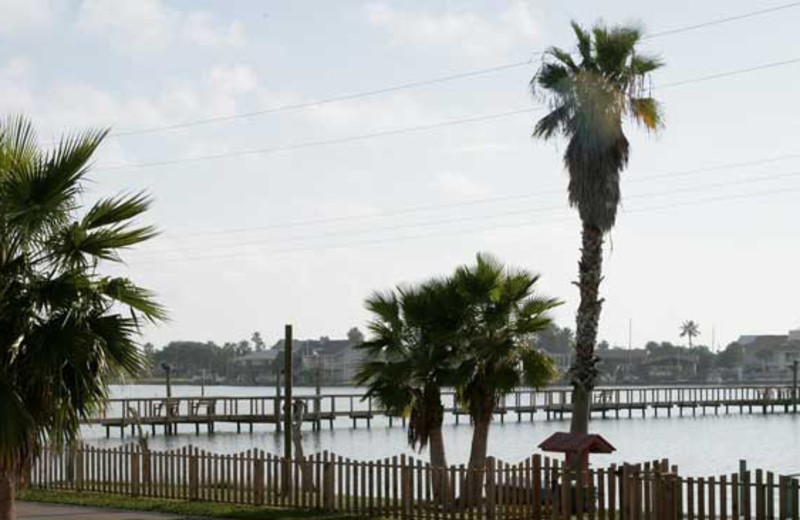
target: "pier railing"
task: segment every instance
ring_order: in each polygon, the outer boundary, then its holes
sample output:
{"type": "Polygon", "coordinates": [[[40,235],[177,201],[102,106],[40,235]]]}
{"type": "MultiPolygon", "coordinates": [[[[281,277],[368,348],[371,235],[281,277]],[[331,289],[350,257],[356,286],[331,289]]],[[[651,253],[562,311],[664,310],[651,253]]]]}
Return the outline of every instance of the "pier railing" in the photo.
{"type": "Polygon", "coordinates": [[[326,452],[293,461],[255,449],[235,454],[214,454],[191,447],[165,452],[140,450],[136,445],[107,449],[82,446],[59,453],[47,451],[32,466],[28,482],[34,489],[58,489],[140,497],[219,502],[321,510],[362,517],[450,519],[647,520],[800,520],[798,479],[761,470],[743,469],[736,474],[697,478],[683,476],[665,460],[599,468],[577,473],[566,469],[558,461],[536,454],[514,465],[490,457],[484,470],[471,472],[463,465],[440,468],[404,455],[372,461],[357,461],[326,452]]]}
{"type": "MultiPolygon", "coordinates": [[[[776,411],[797,412],[800,400],[796,390],[788,385],[746,385],[748,386],[637,387],[597,388],[592,393],[592,412],[598,414],[645,414],[647,410],[669,414],[676,408],[679,413],[712,410],[716,413],[733,409],[740,411],[776,411]]],[[[233,423],[241,429],[241,425],[268,424],[279,425],[282,402],[278,396],[206,396],[202,397],[172,397],[112,399],[101,413],[87,422],[111,428],[124,428],[138,423],[152,428],[154,433],[157,425],[169,432],[181,424],[194,426],[199,433],[201,426],[213,432],[215,423],[233,423]]],[[[374,417],[385,416],[391,421],[403,419],[391,417],[372,399],[353,393],[314,395],[295,395],[294,399],[304,400],[306,404],[306,420],[318,426],[327,421],[332,428],[336,419],[343,418],[351,420],[354,428],[361,420],[369,425],[374,417]]],[[[518,420],[527,417],[533,418],[535,413],[544,413],[547,419],[560,418],[572,411],[571,390],[565,387],[552,387],[541,390],[521,390],[508,395],[499,404],[495,412],[501,421],[511,414],[518,420]]],[[[452,391],[444,391],[445,412],[458,422],[465,414],[452,391]]]]}

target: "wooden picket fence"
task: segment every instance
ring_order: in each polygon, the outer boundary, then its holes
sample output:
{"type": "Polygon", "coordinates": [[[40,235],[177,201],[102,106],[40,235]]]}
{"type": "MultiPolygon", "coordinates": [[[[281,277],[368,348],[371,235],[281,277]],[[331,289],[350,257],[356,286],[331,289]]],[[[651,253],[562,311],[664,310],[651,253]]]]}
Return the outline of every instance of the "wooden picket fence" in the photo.
{"type": "Polygon", "coordinates": [[[706,478],[684,478],[666,460],[593,469],[579,474],[566,469],[556,460],[536,454],[514,465],[489,457],[485,470],[470,474],[464,464],[437,470],[428,463],[404,455],[373,461],[358,461],[326,452],[312,455],[302,460],[290,460],[255,449],[235,454],[214,454],[192,447],[169,451],[141,451],[137,445],[114,448],[79,447],[61,452],[47,450],[31,467],[29,483],[33,488],[83,491],[139,497],[149,497],[326,510],[356,516],[373,517],[478,520],[482,519],[613,520],[800,520],[798,480],[759,470],[706,478]]]}

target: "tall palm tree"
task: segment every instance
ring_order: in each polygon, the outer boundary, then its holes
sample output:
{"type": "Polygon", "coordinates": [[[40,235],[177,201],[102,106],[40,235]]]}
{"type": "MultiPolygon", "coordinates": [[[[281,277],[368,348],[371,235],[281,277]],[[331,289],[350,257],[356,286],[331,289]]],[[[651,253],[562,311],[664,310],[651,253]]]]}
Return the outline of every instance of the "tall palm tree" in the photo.
{"type": "Polygon", "coordinates": [[[692,342],[693,338],[700,335],[699,324],[691,320],[687,320],[681,325],[680,330],[681,330],[680,337],[688,337],[689,347],[692,348],[692,342]]]}
{"type": "Polygon", "coordinates": [[[531,339],[538,333],[548,330],[553,324],[548,312],[562,303],[558,300],[541,296],[535,291],[539,276],[524,270],[512,271],[491,256],[478,254],[476,265],[459,267],[453,279],[467,303],[468,315],[462,331],[458,392],[459,398],[472,418],[474,427],[469,464],[470,475],[467,484],[470,488],[470,496],[478,500],[482,487],[481,471],[485,468],[490,425],[498,404],[502,403],[506,395],[521,387],[542,387],[556,376],[551,359],[532,346],[531,339]]]}
{"type": "Polygon", "coordinates": [[[564,162],[569,174],[568,196],[571,206],[577,206],[582,223],[582,242],[578,283],[580,299],[576,320],[576,354],[570,373],[573,390],[572,433],[588,433],[590,395],[597,377],[595,346],[602,302],[598,292],[602,276],[602,248],[605,234],[613,228],[621,198],[620,187],[620,173],[626,167],[629,156],[629,143],[623,130],[623,118],[630,118],[648,130],[655,131],[661,127],[663,120],[659,104],[646,92],[645,81],[650,74],[663,65],[658,59],[635,52],[642,35],[639,29],[628,27],[607,27],[599,23],[590,32],[573,22],[572,26],[578,42],[578,61],[567,51],[554,47],[547,51],[545,61],[531,81],[532,91],[549,101],[550,112],[538,121],[533,132],[534,137],[548,140],[560,134],[569,140],[564,156],[564,162]]]}
{"type": "Polygon", "coordinates": [[[0,520],[14,519],[14,493],[26,468],[47,443],[60,447],[77,439],[80,423],[105,405],[108,383],[118,376],[137,373],[144,363],[136,342],[141,323],[164,320],[164,310],[153,299],[152,294],[126,278],[102,276],[99,269],[104,262],[120,262],[120,251],[154,237],[154,228],[134,225],[134,220],[147,210],[151,201],[140,194],[104,199],[79,212],[79,199],[92,156],[107,133],[102,130],[63,138],[52,151],[39,149],[34,130],[25,118],[11,118],[0,122],[0,411],[0,520]]]}
{"type": "Polygon", "coordinates": [[[390,414],[408,416],[408,442],[413,448],[421,450],[429,445],[431,465],[436,472],[434,491],[435,498],[446,497],[449,486],[444,469],[447,465],[442,429],[444,410],[440,390],[455,383],[456,334],[462,322],[465,308],[451,280],[433,280],[416,287],[406,287],[384,293],[375,293],[366,301],[366,307],[374,315],[369,327],[371,338],[356,347],[367,354],[356,377],[357,384],[368,386],[366,396],[374,398],[390,414]]]}

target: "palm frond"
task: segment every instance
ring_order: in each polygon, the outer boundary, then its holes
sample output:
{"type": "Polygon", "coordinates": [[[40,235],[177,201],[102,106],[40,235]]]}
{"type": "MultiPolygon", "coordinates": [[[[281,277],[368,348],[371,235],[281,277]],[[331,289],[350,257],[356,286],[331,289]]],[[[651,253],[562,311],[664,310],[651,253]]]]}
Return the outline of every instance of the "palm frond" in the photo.
{"type": "Polygon", "coordinates": [[[634,54],[631,59],[630,68],[633,74],[638,77],[642,77],[647,75],[664,66],[664,62],[659,58],[652,56],[638,54],[634,54]]]}
{"type": "Polygon", "coordinates": [[[596,25],[593,30],[596,61],[598,68],[607,78],[616,79],[625,77],[629,59],[633,55],[635,47],[641,37],[641,31],[634,27],[615,27],[610,29],[602,25],[596,25]]]}
{"type": "Polygon", "coordinates": [[[663,128],[664,124],[663,115],[660,104],[654,98],[648,97],[642,98],[634,98],[630,100],[629,112],[634,120],[648,130],[653,131],[663,128]]]}
{"type": "Polygon", "coordinates": [[[549,139],[557,133],[566,131],[569,127],[570,115],[570,111],[568,105],[560,105],[539,120],[534,127],[533,136],[538,138],[549,139]]]}
{"type": "Polygon", "coordinates": [[[117,197],[106,198],[99,201],[94,204],[87,213],[82,220],[82,228],[89,230],[104,226],[117,225],[128,221],[139,216],[147,211],[150,207],[152,203],[152,199],[142,192],[137,194],[117,197]]]}
{"type": "Polygon", "coordinates": [[[573,21],[572,20],[571,25],[578,41],[578,50],[582,59],[581,68],[589,70],[594,69],[594,58],[592,54],[592,42],[590,33],[582,28],[577,22],[573,21]]]}
{"type": "Polygon", "coordinates": [[[95,260],[105,260],[115,262],[122,262],[120,254],[121,250],[143,243],[158,235],[158,231],[152,226],[147,226],[134,228],[127,225],[119,225],[88,229],[79,221],[70,226],[62,229],[53,248],[53,259],[68,266],[81,266],[92,265],[95,260]]]}
{"type": "Polygon", "coordinates": [[[560,62],[561,66],[567,69],[573,73],[578,72],[580,69],[573,59],[571,55],[566,51],[558,47],[553,46],[555,47],[551,47],[545,51],[545,55],[548,55],[553,57],[560,62]]]}
{"type": "Polygon", "coordinates": [[[155,301],[155,295],[153,292],[136,285],[130,280],[126,278],[117,277],[115,278],[103,278],[97,285],[100,293],[110,298],[117,303],[122,304],[139,313],[151,323],[157,323],[167,320],[167,313],[163,306],[155,301]]]}

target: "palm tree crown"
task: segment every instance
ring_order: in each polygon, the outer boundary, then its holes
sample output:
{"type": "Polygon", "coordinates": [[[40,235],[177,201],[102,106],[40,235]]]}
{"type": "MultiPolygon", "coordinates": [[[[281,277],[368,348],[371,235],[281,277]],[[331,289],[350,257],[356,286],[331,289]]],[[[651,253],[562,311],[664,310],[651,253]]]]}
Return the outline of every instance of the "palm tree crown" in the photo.
{"type": "Polygon", "coordinates": [[[691,320],[687,320],[681,325],[680,330],[681,330],[680,337],[688,337],[690,347],[692,346],[692,342],[693,338],[699,336],[700,333],[699,328],[699,324],[691,320]]]}
{"type": "Polygon", "coordinates": [[[153,299],[153,295],[126,278],[103,276],[98,270],[103,261],[120,262],[119,251],[147,240],[156,234],[152,227],[134,225],[133,221],[147,210],[151,200],[140,194],[103,199],[79,214],[78,200],[92,156],[107,132],[91,132],[62,139],[53,151],[40,151],[32,125],[22,117],[0,121],[0,410],[0,480],[6,485],[36,456],[45,440],[56,445],[73,440],[78,434],[80,422],[105,405],[108,383],[120,375],[136,373],[145,362],[135,341],[142,322],[165,320],[165,312],[153,299]]]}
{"type": "Polygon", "coordinates": [[[444,410],[441,400],[440,389],[454,384],[457,332],[465,309],[451,282],[444,280],[433,280],[416,287],[404,287],[384,293],[374,293],[365,304],[374,317],[369,325],[370,339],[357,347],[368,354],[356,377],[357,384],[367,385],[367,396],[375,398],[384,409],[393,414],[409,416],[408,440],[411,447],[425,448],[433,431],[442,426],[444,410]]]}
{"type": "Polygon", "coordinates": [[[560,133],[570,140],[564,158],[570,176],[569,199],[571,204],[578,207],[582,221],[607,231],[613,227],[621,198],[619,186],[619,175],[626,165],[629,157],[629,144],[622,127],[623,116],[628,116],[648,130],[656,130],[664,124],[658,101],[646,94],[645,78],[663,65],[658,59],[634,52],[642,36],[640,29],[629,27],[609,28],[601,24],[594,27],[591,32],[573,22],[572,26],[578,41],[578,62],[567,52],[554,46],[546,52],[547,59],[531,81],[533,93],[547,98],[551,111],[537,122],[533,135],[547,140],[560,133]]]}

